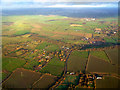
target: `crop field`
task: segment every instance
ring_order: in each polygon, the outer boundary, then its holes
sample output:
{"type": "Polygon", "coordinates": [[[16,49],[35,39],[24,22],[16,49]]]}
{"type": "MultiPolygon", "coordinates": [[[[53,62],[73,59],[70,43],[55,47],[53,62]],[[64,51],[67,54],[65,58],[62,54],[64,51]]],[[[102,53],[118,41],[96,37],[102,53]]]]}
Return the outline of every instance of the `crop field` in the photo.
{"type": "Polygon", "coordinates": [[[105,37],[104,40],[109,43],[116,43],[118,42],[113,39],[109,37],[105,37]]]}
{"type": "Polygon", "coordinates": [[[105,52],[103,51],[91,51],[90,54],[91,55],[97,58],[102,59],[107,62],[111,62],[110,61],[105,52]]]}
{"type": "Polygon", "coordinates": [[[3,45],[10,44],[10,43],[13,44],[17,42],[17,43],[21,43],[29,41],[31,41],[31,39],[26,37],[22,38],[24,37],[17,36],[15,37],[2,37],[2,43],[3,45]]]}
{"type": "Polygon", "coordinates": [[[105,50],[105,51],[108,55],[110,58],[112,64],[114,64],[119,65],[118,58],[118,48],[114,49],[105,50]]]}
{"type": "Polygon", "coordinates": [[[23,66],[25,69],[34,70],[34,66],[40,65],[39,64],[38,60],[30,60],[27,62],[28,63],[23,66]]]}
{"type": "Polygon", "coordinates": [[[117,74],[118,72],[118,67],[111,64],[102,60],[91,55],[90,58],[88,65],[87,71],[91,72],[95,72],[108,73],[113,73],[117,74]]]}
{"type": "Polygon", "coordinates": [[[68,60],[68,66],[67,64],[68,71],[72,71],[76,72],[83,71],[85,70],[86,62],[87,62],[88,52],[85,52],[76,51],[72,52],[70,56],[70,60],[68,60]]]}
{"type": "Polygon", "coordinates": [[[18,68],[22,67],[25,63],[25,60],[20,59],[16,58],[12,58],[8,57],[10,58],[6,57],[3,57],[2,60],[2,69],[5,70],[10,71],[11,72],[17,68],[18,68]]]}
{"type": "Polygon", "coordinates": [[[45,74],[42,76],[41,77],[38,81],[38,82],[33,85],[32,87],[35,88],[46,88],[46,89],[53,85],[57,79],[56,77],[48,74],[49,75],[45,74]]]}
{"type": "Polygon", "coordinates": [[[35,48],[37,49],[45,49],[45,47],[49,46],[51,43],[44,42],[42,43],[35,48]]]}
{"type": "Polygon", "coordinates": [[[45,49],[46,51],[50,52],[59,51],[60,49],[58,45],[53,44],[51,45],[45,49]]]}
{"type": "Polygon", "coordinates": [[[18,68],[22,67],[25,63],[25,60],[23,60],[19,58],[13,58],[7,57],[3,57],[2,60],[2,70],[4,71],[3,75],[4,79],[7,75],[11,74],[9,73],[11,72],[17,68],[18,68]]]}
{"type": "Polygon", "coordinates": [[[41,77],[41,74],[36,72],[30,71],[25,69],[19,68],[20,69],[16,69],[13,73],[7,80],[3,82],[3,88],[31,88],[33,83],[41,77]]]}
{"type": "Polygon", "coordinates": [[[49,73],[53,75],[60,76],[61,76],[62,73],[64,68],[64,61],[60,61],[59,58],[56,57],[52,59],[51,60],[44,68],[41,68],[43,69],[39,72],[44,73],[49,73]]]}
{"type": "Polygon", "coordinates": [[[118,79],[114,77],[105,76],[103,80],[96,80],[96,88],[118,88],[119,87],[119,83],[118,83],[120,80],[120,79],[118,79]]]}

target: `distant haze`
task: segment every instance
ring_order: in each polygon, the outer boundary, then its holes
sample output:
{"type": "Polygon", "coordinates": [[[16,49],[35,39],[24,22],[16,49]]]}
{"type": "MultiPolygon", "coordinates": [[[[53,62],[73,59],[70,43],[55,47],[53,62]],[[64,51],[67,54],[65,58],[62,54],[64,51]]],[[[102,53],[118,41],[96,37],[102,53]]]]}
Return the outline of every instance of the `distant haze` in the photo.
{"type": "Polygon", "coordinates": [[[118,8],[107,8],[103,7],[105,8],[33,8],[21,9],[7,10],[3,10],[2,13],[3,16],[16,15],[60,15],[69,17],[84,18],[88,17],[89,18],[98,18],[113,17],[117,17],[118,15],[118,8]]]}

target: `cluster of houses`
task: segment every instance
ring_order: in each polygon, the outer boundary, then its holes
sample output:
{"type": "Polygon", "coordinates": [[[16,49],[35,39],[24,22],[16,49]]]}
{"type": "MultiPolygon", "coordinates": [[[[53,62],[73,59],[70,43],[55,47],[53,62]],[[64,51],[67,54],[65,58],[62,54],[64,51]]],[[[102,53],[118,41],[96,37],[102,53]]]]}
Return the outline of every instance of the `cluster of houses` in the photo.
{"type": "Polygon", "coordinates": [[[93,74],[80,74],[79,84],[75,87],[79,87],[90,88],[95,88],[96,86],[96,82],[95,84],[96,80],[102,80],[103,79],[103,75],[93,74]]]}
{"type": "Polygon", "coordinates": [[[88,21],[95,21],[97,19],[95,18],[83,18],[83,20],[88,21]]]}

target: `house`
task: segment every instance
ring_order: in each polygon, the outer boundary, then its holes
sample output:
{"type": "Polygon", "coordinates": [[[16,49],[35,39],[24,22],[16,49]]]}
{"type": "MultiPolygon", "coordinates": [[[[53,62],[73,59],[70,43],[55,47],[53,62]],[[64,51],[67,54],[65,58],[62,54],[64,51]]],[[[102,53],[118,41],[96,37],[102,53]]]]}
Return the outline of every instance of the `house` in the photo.
{"type": "Polygon", "coordinates": [[[50,56],[46,56],[45,58],[50,58],[50,56]]]}
{"type": "Polygon", "coordinates": [[[74,75],[75,73],[76,72],[71,72],[70,75],[74,75]]]}
{"type": "Polygon", "coordinates": [[[63,59],[60,60],[63,61],[63,59]]]}
{"type": "Polygon", "coordinates": [[[103,79],[103,76],[101,75],[96,75],[96,79],[99,80],[103,79]]]}
{"type": "Polygon", "coordinates": [[[97,80],[99,80],[103,79],[100,75],[99,77],[98,75],[97,80]]]}
{"type": "Polygon", "coordinates": [[[39,66],[38,64],[38,67],[42,67],[41,63],[39,66]]]}

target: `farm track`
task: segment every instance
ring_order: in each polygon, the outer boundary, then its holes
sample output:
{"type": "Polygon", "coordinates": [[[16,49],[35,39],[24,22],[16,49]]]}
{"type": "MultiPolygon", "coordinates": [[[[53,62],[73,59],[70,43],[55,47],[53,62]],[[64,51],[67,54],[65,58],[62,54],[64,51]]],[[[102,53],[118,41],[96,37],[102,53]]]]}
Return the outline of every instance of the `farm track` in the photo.
{"type": "Polygon", "coordinates": [[[110,63],[112,63],[112,61],[109,57],[109,55],[104,51],[106,50],[103,50],[108,58],[110,63]]]}
{"type": "Polygon", "coordinates": [[[58,83],[54,83],[56,84],[49,88],[50,89],[54,89],[59,86],[62,82],[66,75],[67,69],[67,62],[72,51],[72,49],[69,53],[65,62],[64,72],[62,76],[58,81],[58,83]]]}
{"type": "Polygon", "coordinates": [[[107,63],[111,63],[103,59],[99,58],[96,56],[90,55],[98,59],[100,59],[105,62],[107,63]]]}
{"type": "Polygon", "coordinates": [[[90,59],[90,50],[88,53],[88,57],[85,68],[85,71],[87,71],[88,66],[90,59]]]}

